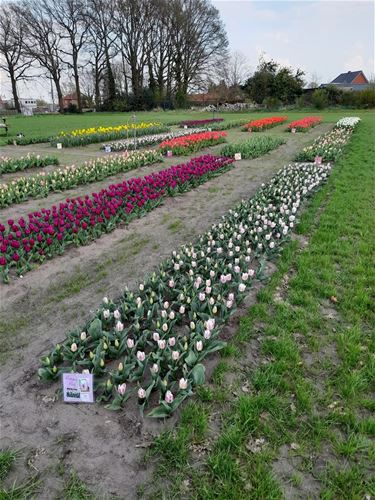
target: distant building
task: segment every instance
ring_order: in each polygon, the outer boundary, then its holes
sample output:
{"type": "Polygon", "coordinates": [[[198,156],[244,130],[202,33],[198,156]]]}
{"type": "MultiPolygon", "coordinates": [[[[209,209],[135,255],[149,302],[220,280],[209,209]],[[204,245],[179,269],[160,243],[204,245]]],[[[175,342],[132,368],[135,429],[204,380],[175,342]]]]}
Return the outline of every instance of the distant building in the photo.
{"type": "MultiPolygon", "coordinates": [[[[68,94],[63,97],[63,105],[64,109],[70,108],[68,107],[70,106],[78,106],[77,92],[73,92],[73,93],[68,94]]],[[[85,108],[89,107],[89,100],[87,96],[83,94],[81,94],[82,105],[84,109],[85,108]]]]}
{"type": "Polygon", "coordinates": [[[342,73],[329,83],[323,84],[322,83],[321,87],[325,87],[329,85],[333,85],[344,90],[352,90],[357,91],[366,89],[370,85],[368,80],[362,70],[358,71],[349,71],[345,73],[342,73]]]}

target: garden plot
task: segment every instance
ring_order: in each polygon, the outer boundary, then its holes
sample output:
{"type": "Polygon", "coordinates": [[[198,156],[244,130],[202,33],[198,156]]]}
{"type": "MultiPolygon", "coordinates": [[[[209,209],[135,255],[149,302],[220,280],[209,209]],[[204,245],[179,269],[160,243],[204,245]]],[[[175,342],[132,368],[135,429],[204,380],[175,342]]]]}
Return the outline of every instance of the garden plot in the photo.
{"type": "MultiPolygon", "coordinates": [[[[61,403],[53,404],[54,390],[37,381],[35,377],[39,356],[56,342],[63,339],[67,330],[73,328],[95,308],[105,294],[116,297],[126,284],[132,288],[173,249],[204,231],[239,200],[251,196],[261,183],[267,181],[284,163],[288,163],[302,147],[331,126],[324,125],[306,135],[288,136],[288,143],[264,157],[255,160],[238,162],[235,169],[178,198],[168,200],[164,205],[142,219],[132,222],[128,229],[118,229],[93,245],[82,247],[52,261],[8,286],[2,285],[2,324],[7,336],[12,335],[13,345],[4,344],[3,361],[7,356],[6,375],[1,378],[2,392],[5,396],[1,415],[5,433],[16,445],[21,442],[35,452],[42,441],[45,452],[39,453],[34,465],[42,470],[59,459],[67,465],[71,464],[93,484],[101,484],[106,491],[121,491],[125,483],[129,485],[129,497],[135,492],[136,485],[145,478],[139,469],[138,461],[143,451],[135,446],[151,440],[150,434],[161,429],[160,424],[147,422],[144,428],[140,427],[136,404],[120,416],[110,414],[101,406],[72,408],[61,403]],[[72,429],[84,422],[80,434],[72,434],[72,429]],[[14,415],[24,415],[25,409],[29,415],[27,421],[14,415]],[[98,469],[103,471],[99,482],[97,477],[98,469]],[[27,311],[21,317],[20,310],[27,311]]],[[[1,218],[5,219],[4,213],[13,210],[15,217],[23,213],[25,206],[37,206],[46,200],[34,200],[2,211],[1,218]]],[[[58,490],[59,480],[52,472],[47,484],[52,492],[58,490]]],[[[47,198],[51,204],[59,200],[56,194],[47,198]]],[[[166,160],[166,165],[175,164],[176,158],[166,160]]],[[[75,197],[82,189],[71,191],[75,197]]],[[[144,172],[155,167],[143,167],[144,172]]],[[[66,191],[60,198],[66,198],[66,191]]]]}

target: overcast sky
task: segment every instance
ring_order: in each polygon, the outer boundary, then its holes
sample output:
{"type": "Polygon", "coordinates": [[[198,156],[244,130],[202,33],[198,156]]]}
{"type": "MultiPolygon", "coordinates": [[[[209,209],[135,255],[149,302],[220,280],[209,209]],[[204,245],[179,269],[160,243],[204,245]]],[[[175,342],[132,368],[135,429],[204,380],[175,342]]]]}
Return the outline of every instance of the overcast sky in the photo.
{"type": "Polygon", "coordinates": [[[369,79],[374,73],[374,1],[328,0],[309,1],[301,0],[297,1],[287,0],[274,1],[224,0],[214,0],[214,4],[219,10],[226,26],[231,49],[242,52],[249,61],[251,68],[255,69],[260,54],[264,53],[268,57],[272,58],[284,64],[303,69],[307,74],[306,81],[314,73],[318,75],[321,83],[331,82],[339,73],[347,71],[363,70],[369,79]]]}
{"type": "MultiPolygon", "coordinates": [[[[374,76],[374,42],[374,2],[358,0],[319,0],[315,1],[301,0],[258,1],[244,0],[212,0],[219,10],[227,30],[231,50],[242,52],[247,58],[251,69],[254,70],[261,54],[294,68],[299,67],[306,72],[306,82],[310,81],[313,74],[318,75],[320,84],[329,82],[342,72],[362,69],[369,78],[374,76]]],[[[20,85],[20,93],[22,97],[48,98],[48,86],[44,83],[32,82],[25,87],[20,85]]],[[[0,95],[10,97],[10,86],[4,74],[0,76],[0,95]]]]}

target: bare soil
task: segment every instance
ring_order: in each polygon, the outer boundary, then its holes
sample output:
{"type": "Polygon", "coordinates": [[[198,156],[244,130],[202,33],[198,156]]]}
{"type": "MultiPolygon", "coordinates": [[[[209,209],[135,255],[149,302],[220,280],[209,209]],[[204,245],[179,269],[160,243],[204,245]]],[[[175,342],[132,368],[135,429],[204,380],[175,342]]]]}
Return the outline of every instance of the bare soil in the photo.
{"type": "MultiPolygon", "coordinates": [[[[252,196],[263,181],[268,181],[273,174],[286,163],[292,160],[299,149],[332,126],[322,125],[305,134],[286,135],[287,144],[258,159],[238,161],[232,170],[179,197],[167,199],[163,205],[144,217],[121,227],[88,246],[70,249],[64,255],[43,264],[23,277],[15,279],[8,285],[0,284],[0,353],[2,361],[0,387],[1,446],[9,444],[14,448],[24,448],[25,463],[20,463],[10,480],[21,478],[25,471],[42,473],[43,484],[39,499],[54,499],[62,489],[61,471],[73,467],[101,499],[108,493],[126,499],[136,498],[138,485],[150,477],[150,470],[141,465],[145,446],[152,440],[152,436],[172,426],[178,417],[174,416],[165,423],[141,418],[135,406],[131,403],[121,412],[111,413],[98,404],[88,405],[63,405],[57,394],[59,386],[42,384],[37,377],[38,361],[55,343],[64,339],[67,331],[85,322],[96,308],[104,295],[117,297],[125,285],[133,287],[174,249],[205,231],[239,200],[252,196]]],[[[125,179],[123,174],[75,190],[51,194],[47,200],[33,200],[0,211],[0,220],[15,218],[42,206],[49,206],[68,197],[93,192],[109,184],[125,179]]],[[[169,159],[162,164],[154,165],[128,173],[125,177],[140,176],[178,162],[186,161],[186,157],[169,159]]],[[[238,140],[239,132],[232,132],[228,138],[238,140]]],[[[230,336],[234,333],[233,323],[224,335],[230,336]]],[[[220,146],[204,152],[218,154],[220,146]]],[[[256,290],[248,300],[254,300],[256,290]]]]}

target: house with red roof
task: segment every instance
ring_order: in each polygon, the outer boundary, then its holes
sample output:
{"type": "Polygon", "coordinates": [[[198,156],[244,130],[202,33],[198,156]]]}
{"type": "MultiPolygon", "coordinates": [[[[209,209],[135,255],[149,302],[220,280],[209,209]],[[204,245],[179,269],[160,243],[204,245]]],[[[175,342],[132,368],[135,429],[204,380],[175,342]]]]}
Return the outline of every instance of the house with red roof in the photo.
{"type": "Polygon", "coordinates": [[[329,83],[320,85],[325,88],[328,85],[333,85],[344,90],[352,90],[357,91],[366,89],[370,84],[367,78],[362,70],[356,71],[349,71],[345,73],[342,73],[329,83]]]}

